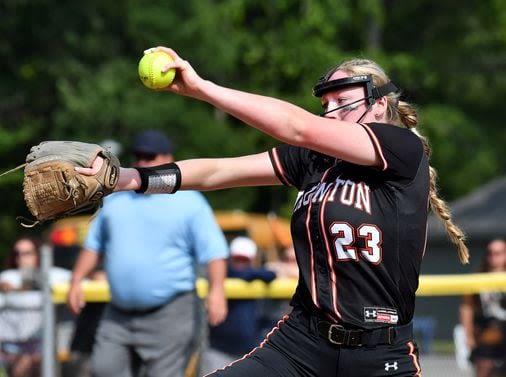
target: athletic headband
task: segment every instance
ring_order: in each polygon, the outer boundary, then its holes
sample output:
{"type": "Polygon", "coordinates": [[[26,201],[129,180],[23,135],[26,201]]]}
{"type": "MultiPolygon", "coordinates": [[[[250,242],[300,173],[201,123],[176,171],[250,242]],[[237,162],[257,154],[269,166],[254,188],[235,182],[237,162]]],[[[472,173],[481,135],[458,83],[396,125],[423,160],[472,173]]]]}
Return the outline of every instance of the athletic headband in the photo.
{"type": "Polygon", "coordinates": [[[388,83],[379,87],[375,87],[373,84],[371,75],[362,75],[358,76],[354,76],[328,81],[325,76],[321,77],[313,89],[313,96],[320,97],[328,92],[347,87],[361,85],[366,89],[366,98],[371,106],[376,100],[392,92],[398,91],[398,88],[391,82],[388,83]]]}

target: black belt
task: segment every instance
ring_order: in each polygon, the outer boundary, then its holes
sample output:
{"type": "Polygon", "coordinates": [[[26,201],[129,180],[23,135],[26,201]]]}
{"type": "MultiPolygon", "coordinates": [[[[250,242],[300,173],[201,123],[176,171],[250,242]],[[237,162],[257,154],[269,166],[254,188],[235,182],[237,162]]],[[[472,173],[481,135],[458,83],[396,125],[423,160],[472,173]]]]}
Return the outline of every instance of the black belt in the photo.
{"type": "Polygon", "coordinates": [[[412,340],[412,323],[400,326],[386,327],[371,330],[359,329],[346,329],[341,325],[332,323],[325,321],[318,321],[318,329],[321,335],[333,344],[354,347],[367,346],[371,347],[380,344],[391,344],[401,340],[412,340]]]}
{"type": "Polygon", "coordinates": [[[176,299],[177,297],[182,296],[188,294],[195,294],[196,290],[192,290],[190,291],[186,291],[180,292],[176,294],[168,301],[160,305],[153,307],[148,308],[128,309],[124,309],[115,305],[111,303],[111,306],[116,310],[124,314],[131,315],[144,315],[153,313],[159,310],[167,305],[176,299]]]}
{"type": "Polygon", "coordinates": [[[145,315],[153,313],[159,310],[166,305],[168,304],[166,302],[165,304],[154,307],[149,308],[129,309],[124,309],[114,305],[111,306],[117,311],[124,314],[131,315],[145,315]]]}

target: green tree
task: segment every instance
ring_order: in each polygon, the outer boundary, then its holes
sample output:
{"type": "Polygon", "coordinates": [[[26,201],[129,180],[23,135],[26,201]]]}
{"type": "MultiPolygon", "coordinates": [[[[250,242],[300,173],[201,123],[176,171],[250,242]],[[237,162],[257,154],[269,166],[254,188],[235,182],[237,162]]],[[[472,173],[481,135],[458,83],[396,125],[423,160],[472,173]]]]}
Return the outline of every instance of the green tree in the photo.
{"type": "MultiPolygon", "coordinates": [[[[119,141],[127,152],[133,135],[143,128],[157,128],[165,131],[176,141],[176,158],[227,156],[264,151],[278,142],[203,103],[144,88],[137,77],[137,64],[144,49],[158,45],[169,45],[191,62],[201,75],[220,84],[285,99],[316,113],[320,109],[319,101],[310,95],[312,86],[321,75],[339,61],[349,57],[366,56],[378,61],[404,91],[404,98],[419,105],[422,120],[420,131],[429,137],[434,151],[432,163],[439,170],[441,190],[446,199],[454,199],[506,171],[502,150],[506,137],[501,124],[505,109],[501,102],[506,93],[505,61],[506,7],[500,0],[458,2],[454,0],[421,0],[414,2],[398,0],[282,0],[277,1],[239,0],[136,1],[108,2],[94,0],[62,3],[51,0],[6,0],[0,3],[0,66],[2,74],[0,89],[0,155],[2,172],[21,164],[30,146],[47,139],[64,139],[99,142],[109,138],[119,141]]],[[[290,214],[295,193],[283,187],[228,190],[206,194],[216,209],[273,210],[286,216],[290,214]]],[[[27,215],[21,192],[22,170],[0,178],[2,209],[0,213],[1,251],[21,230],[14,216],[27,215]]],[[[121,156],[124,165],[130,164],[128,152],[121,156]]],[[[43,233],[48,229],[46,224],[34,230],[43,233]]]]}

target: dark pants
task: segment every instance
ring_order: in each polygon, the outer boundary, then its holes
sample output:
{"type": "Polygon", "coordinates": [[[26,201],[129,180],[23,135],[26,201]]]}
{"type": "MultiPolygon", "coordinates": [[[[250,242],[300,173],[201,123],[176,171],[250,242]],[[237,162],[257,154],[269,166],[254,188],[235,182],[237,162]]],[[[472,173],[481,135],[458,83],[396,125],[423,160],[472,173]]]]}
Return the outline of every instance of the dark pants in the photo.
{"type": "Polygon", "coordinates": [[[421,376],[417,347],[414,343],[411,335],[398,337],[390,344],[383,344],[355,347],[340,346],[333,344],[318,332],[318,319],[295,308],[292,313],[279,322],[277,326],[267,335],[267,340],[247,355],[228,366],[209,375],[213,377],[292,377],[296,376],[313,377],[338,377],[421,376]]]}

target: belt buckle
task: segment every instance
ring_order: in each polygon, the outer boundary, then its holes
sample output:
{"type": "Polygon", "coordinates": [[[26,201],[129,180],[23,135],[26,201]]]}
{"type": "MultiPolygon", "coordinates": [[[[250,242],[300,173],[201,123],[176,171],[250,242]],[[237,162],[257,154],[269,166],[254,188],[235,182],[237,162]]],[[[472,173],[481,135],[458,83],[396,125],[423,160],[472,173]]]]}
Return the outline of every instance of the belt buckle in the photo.
{"type": "Polygon", "coordinates": [[[345,344],[346,338],[346,331],[343,326],[336,324],[331,324],[328,331],[328,340],[332,343],[337,345],[341,345],[345,344]],[[338,336],[339,338],[339,334],[342,334],[341,339],[334,340],[332,335],[335,334],[337,338],[338,336]],[[335,333],[333,331],[333,329],[340,330],[342,330],[335,333]]]}

